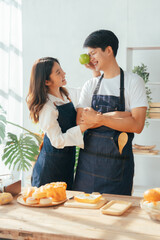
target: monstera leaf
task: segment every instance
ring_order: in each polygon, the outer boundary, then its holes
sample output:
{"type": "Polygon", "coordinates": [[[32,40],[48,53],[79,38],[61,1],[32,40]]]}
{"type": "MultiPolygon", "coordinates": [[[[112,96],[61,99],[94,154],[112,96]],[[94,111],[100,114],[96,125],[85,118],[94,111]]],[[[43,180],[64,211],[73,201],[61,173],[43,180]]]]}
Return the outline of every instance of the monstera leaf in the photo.
{"type": "Polygon", "coordinates": [[[4,153],[2,157],[3,162],[4,160],[5,165],[8,165],[10,170],[11,166],[12,167],[17,169],[18,171],[21,170],[25,171],[30,169],[32,165],[31,164],[32,161],[35,161],[35,159],[39,153],[39,147],[33,139],[31,135],[28,133],[23,134],[25,133],[20,134],[19,139],[15,134],[11,133],[8,133],[8,140],[4,149],[4,153]]]}
{"type": "Polygon", "coordinates": [[[0,104],[0,144],[1,144],[5,137],[5,133],[6,121],[5,112],[1,106],[0,104]]]}

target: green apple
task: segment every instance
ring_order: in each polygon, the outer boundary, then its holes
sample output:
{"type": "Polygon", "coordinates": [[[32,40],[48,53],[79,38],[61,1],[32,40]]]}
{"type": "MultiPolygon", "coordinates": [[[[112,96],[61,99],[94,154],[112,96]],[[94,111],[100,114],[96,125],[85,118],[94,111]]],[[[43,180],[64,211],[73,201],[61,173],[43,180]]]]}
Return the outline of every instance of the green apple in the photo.
{"type": "Polygon", "coordinates": [[[90,56],[87,54],[81,54],[79,60],[80,63],[83,64],[88,64],[90,61],[90,56]]]}

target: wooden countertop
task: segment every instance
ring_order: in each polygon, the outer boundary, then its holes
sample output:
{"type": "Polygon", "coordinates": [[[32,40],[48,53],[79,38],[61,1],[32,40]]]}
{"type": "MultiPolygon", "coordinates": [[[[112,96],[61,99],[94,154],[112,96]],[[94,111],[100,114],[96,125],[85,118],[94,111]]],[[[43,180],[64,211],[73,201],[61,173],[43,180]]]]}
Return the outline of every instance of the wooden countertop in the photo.
{"type": "MultiPolygon", "coordinates": [[[[129,209],[121,216],[113,216],[101,214],[100,210],[75,208],[68,208],[61,205],[53,207],[38,208],[25,206],[18,204],[15,198],[11,204],[0,206],[0,238],[34,240],[32,239],[41,240],[49,240],[53,239],[60,240],[64,239],[71,240],[94,239],[102,239],[125,240],[136,240],[134,239],[143,240],[155,240],[160,239],[160,222],[151,220],[147,214],[138,206],[141,198],[135,197],[104,194],[107,200],[124,200],[133,202],[133,206],[129,209]]],[[[78,193],[76,192],[68,191],[68,195],[78,193]]]]}

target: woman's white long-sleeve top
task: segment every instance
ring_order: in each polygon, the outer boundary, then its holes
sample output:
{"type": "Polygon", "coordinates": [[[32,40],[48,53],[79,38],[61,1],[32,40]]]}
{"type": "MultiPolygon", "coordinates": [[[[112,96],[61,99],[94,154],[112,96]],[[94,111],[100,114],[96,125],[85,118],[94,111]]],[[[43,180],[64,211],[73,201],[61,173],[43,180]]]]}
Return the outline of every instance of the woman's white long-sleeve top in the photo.
{"type": "Polygon", "coordinates": [[[61,149],[67,146],[79,146],[80,148],[84,148],[83,136],[79,126],[76,126],[69,129],[64,133],[62,133],[61,129],[58,122],[58,117],[59,113],[55,105],[59,106],[68,103],[69,101],[66,96],[62,96],[64,97],[64,101],[61,99],[54,96],[50,94],[48,94],[48,100],[41,110],[39,114],[39,125],[42,131],[47,134],[48,138],[49,138],[51,143],[55,148],[59,148],[61,149]]]}

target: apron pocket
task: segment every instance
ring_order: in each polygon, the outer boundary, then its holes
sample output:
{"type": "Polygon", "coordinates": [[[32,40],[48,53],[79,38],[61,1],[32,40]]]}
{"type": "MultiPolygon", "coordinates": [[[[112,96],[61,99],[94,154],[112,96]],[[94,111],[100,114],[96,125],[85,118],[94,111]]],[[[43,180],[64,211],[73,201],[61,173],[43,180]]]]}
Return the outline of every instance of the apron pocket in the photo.
{"type": "Polygon", "coordinates": [[[117,181],[121,181],[123,179],[124,167],[125,160],[120,159],[116,159],[112,158],[112,159],[101,156],[102,157],[98,156],[95,161],[95,167],[94,169],[97,177],[107,179],[105,180],[117,181]]]}
{"type": "Polygon", "coordinates": [[[102,154],[106,156],[111,156],[111,157],[115,156],[119,158],[121,158],[120,155],[119,150],[117,146],[114,141],[113,137],[95,133],[89,133],[84,136],[84,146],[85,146],[84,150],[89,153],[96,154],[94,155],[102,154]]]}
{"type": "MultiPolygon", "coordinates": [[[[107,180],[117,181],[121,181],[123,177],[124,167],[124,166],[126,159],[123,158],[120,154],[117,145],[116,145],[112,136],[108,136],[102,135],[95,133],[90,133],[85,136],[85,142],[84,157],[86,154],[85,161],[87,161],[90,166],[90,170],[86,169],[88,173],[92,174],[93,176],[101,178],[105,178],[107,180]]],[[[84,162],[85,166],[87,165],[84,162]]]]}

